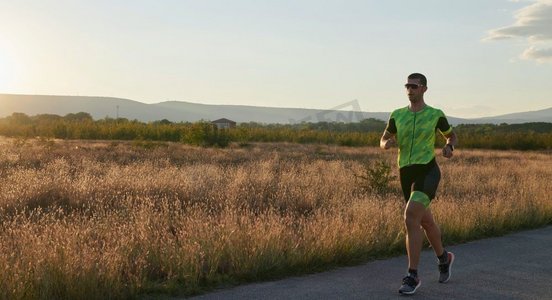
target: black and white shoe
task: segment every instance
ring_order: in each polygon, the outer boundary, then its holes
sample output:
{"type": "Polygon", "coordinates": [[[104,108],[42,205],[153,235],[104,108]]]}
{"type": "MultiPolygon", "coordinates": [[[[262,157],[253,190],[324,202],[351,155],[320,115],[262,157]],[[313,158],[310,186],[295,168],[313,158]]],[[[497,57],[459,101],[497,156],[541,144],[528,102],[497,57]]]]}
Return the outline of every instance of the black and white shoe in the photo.
{"type": "Polygon", "coordinates": [[[444,283],[448,282],[451,276],[451,270],[455,257],[455,256],[452,252],[448,252],[447,258],[447,262],[445,263],[439,263],[439,269],[440,273],[439,280],[440,283],[444,283]]]}
{"type": "Polygon", "coordinates": [[[402,285],[399,289],[399,293],[402,294],[406,295],[410,295],[414,294],[421,284],[421,280],[416,276],[412,276],[410,274],[403,278],[402,285]]]}

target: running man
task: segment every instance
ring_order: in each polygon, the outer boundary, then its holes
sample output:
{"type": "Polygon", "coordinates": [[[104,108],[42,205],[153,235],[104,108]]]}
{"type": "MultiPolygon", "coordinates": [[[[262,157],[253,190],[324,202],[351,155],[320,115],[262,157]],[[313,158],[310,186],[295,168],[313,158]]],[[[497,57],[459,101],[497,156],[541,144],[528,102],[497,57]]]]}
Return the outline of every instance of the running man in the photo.
{"type": "Polygon", "coordinates": [[[398,161],[400,172],[400,180],[404,197],[407,202],[404,214],[406,230],[406,245],[408,257],[408,271],[402,282],[399,293],[404,294],[414,294],[421,284],[417,272],[423,241],[423,229],[438,259],[438,267],[440,272],[439,283],[445,283],[451,278],[451,267],[454,261],[454,254],[445,250],[442,244],[440,228],[436,225],[429,207],[431,201],[435,196],[441,175],[440,170],[435,159],[435,138],[437,129],[446,139],[446,144],[442,150],[442,155],[447,158],[452,157],[457,138],[442,111],[427,105],[424,101],[424,93],[428,90],[426,77],[418,73],[409,74],[405,87],[410,101],[409,106],[393,111],[380,141],[380,147],[386,150],[398,144],[398,161]]]}

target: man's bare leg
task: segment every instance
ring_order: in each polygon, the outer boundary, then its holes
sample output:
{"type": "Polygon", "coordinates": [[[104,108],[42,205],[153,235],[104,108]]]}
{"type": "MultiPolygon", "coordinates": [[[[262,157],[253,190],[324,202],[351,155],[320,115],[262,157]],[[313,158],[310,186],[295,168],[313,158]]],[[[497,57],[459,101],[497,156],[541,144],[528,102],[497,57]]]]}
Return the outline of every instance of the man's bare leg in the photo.
{"type": "Polygon", "coordinates": [[[429,207],[424,214],[421,221],[421,226],[423,227],[426,236],[434,251],[437,257],[443,254],[444,250],[441,237],[441,232],[439,226],[435,222],[432,214],[429,207]]]}
{"type": "Polygon", "coordinates": [[[406,245],[408,255],[409,265],[409,269],[417,270],[420,258],[423,240],[423,235],[421,227],[421,222],[424,215],[425,215],[426,209],[424,205],[418,202],[413,201],[409,201],[405,210],[404,216],[406,229],[407,230],[406,245]]]}

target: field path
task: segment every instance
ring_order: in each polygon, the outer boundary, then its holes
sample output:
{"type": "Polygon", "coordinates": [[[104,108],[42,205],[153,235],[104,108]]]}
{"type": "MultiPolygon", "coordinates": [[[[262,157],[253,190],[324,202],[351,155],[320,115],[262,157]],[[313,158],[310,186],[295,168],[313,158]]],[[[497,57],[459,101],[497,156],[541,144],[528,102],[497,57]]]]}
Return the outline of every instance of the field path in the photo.
{"type": "Polygon", "coordinates": [[[437,281],[437,270],[435,258],[431,250],[427,250],[422,253],[419,275],[422,280],[422,284],[415,296],[400,296],[397,291],[406,267],[406,256],[371,262],[359,266],[340,268],[327,272],[269,282],[250,284],[212,292],[192,299],[260,299],[264,300],[275,299],[552,299],[552,225],[541,229],[516,233],[501,237],[476,241],[446,248],[456,254],[452,277],[449,283],[440,285],[437,281]]]}

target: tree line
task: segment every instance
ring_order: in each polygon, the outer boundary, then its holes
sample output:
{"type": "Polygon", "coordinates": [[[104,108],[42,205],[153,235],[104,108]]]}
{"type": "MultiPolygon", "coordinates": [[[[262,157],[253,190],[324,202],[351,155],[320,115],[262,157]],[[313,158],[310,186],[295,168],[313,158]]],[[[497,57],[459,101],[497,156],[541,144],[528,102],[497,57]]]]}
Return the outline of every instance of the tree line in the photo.
{"type": "MultiPolygon", "coordinates": [[[[16,113],[0,119],[0,135],[11,137],[30,138],[37,137],[62,139],[113,140],[168,141],[204,146],[226,147],[231,142],[242,144],[254,142],[279,142],[331,144],[347,146],[379,146],[379,139],[386,125],[385,121],[374,119],[366,119],[356,123],[328,122],[288,124],[264,124],[252,122],[239,124],[236,128],[219,129],[209,121],[187,122],[172,122],[166,119],[152,122],[144,122],[122,118],[107,118],[94,120],[90,114],[82,112],[62,116],[51,114],[42,114],[31,116],[21,113],[16,113]]],[[[526,123],[524,124],[490,124],[462,125],[454,126],[462,147],[474,148],[533,150],[552,149],[552,123],[526,123]]],[[[438,139],[437,146],[441,146],[444,140],[438,139]]]]}

